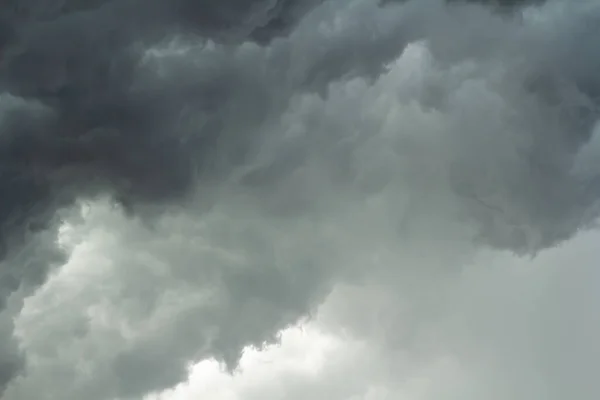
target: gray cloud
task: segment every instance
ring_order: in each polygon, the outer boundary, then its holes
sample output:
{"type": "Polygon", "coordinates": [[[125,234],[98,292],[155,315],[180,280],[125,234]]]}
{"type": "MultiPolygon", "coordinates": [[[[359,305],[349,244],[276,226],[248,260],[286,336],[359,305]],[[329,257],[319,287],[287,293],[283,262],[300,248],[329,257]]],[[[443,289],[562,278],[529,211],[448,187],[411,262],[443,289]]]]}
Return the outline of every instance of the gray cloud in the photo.
{"type": "MultiPolygon", "coordinates": [[[[29,281],[42,282],[52,262],[43,258],[24,263],[14,262],[10,254],[21,251],[39,231],[51,227],[57,209],[69,206],[79,196],[93,196],[107,191],[129,207],[142,203],[161,203],[183,197],[192,184],[197,170],[209,172],[216,160],[210,160],[229,111],[225,109],[252,95],[256,101],[264,89],[253,83],[240,66],[217,61],[201,73],[191,65],[171,65],[167,76],[160,77],[158,71],[141,65],[146,45],[170,38],[183,29],[221,40],[239,41],[250,35],[265,42],[275,35],[284,33],[300,14],[308,10],[310,3],[286,2],[216,2],[199,10],[190,2],[115,2],[62,2],[50,7],[44,1],[6,2],[2,7],[2,44],[0,80],[3,88],[1,118],[0,163],[0,257],[5,258],[0,278],[0,300],[5,301],[11,292],[29,281]]],[[[246,102],[245,118],[239,113],[237,123],[253,124],[262,118],[263,106],[246,102]]],[[[13,374],[3,375],[2,387],[13,374]]]]}
{"type": "MultiPolygon", "coordinates": [[[[597,170],[594,166],[592,131],[597,119],[600,55],[588,39],[596,36],[600,11],[593,2],[568,3],[553,0],[506,17],[479,5],[433,1],[391,2],[384,7],[370,0],[211,2],[200,8],[190,1],[154,1],[148,2],[64,2],[45,10],[42,2],[19,2],[19,8],[3,8],[0,116],[0,239],[3,255],[0,298],[5,300],[20,286],[30,290],[45,281],[53,266],[60,264],[61,251],[53,249],[53,228],[61,221],[55,211],[69,209],[79,199],[107,195],[133,215],[157,226],[121,236],[124,243],[134,242],[147,229],[159,236],[141,241],[136,251],[159,246],[161,234],[182,227],[160,228],[165,212],[199,202],[207,209],[225,203],[229,213],[264,218],[251,232],[276,248],[284,245],[268,231],[271,225],[296,223],[288,217],[321,222],[291,236],[295,240],[312,236],[333,249],[346,250],[343,239],[356,245],[401,246],[406,252],[444,247],[452,255],[468,254],[474,244],[528,253],[552,246],[588,226],[597,212],[597,170]],[[24,256],[22,249],[34,243],[42,250],[24,256]],[[343,230],[362,230],[365,235],[343,236],[343,230]],[[240,203],[227,203],[230,195],[240,203]]],[[[307,260],[295,253],[303,267],[279,272],[269,244],[247,244],[243,237],[230,246],[251,246],[246,272],[218,278],[223,304],[207,312],[202,304],[133,344],[123,345],[124,332],[113,332],[115,343],[98,333],[104,347],[116,349],[91,368],[99,380],[78,382],[72,392],[59,395],[77,398],[95,388],[98,400],[107,396],[137,396],[179,381],[190,359],[216,354],[234,365],[241,348],[249,342],[259,343],[307,311],[326,292],[334,276],[363,276],[350,255],[344,268],[329,269],[328,257],[318,252],[307,260]],[[151,372],[125,378],[142,364],[151,372]],[[282,289],[270,294],[263,285],[282,289]],[[247,298],[260,299],[251,307],[247,298]],[[246,321],[253,314],[264,317],[246,321]],[[292,292],[290,303],[282,302],[292,292]]],[[[164,296],[158,288],[145,297],[148,286],[160,286],[161,278],[146,284],[119,275],[117,287],[140,304],[153,304],[164,296]]],[[[54,367],[53,355],[39,364],[31,361],[32,390],[38,390],[54,367]]],[[[74,329],[46,342],[37,336],[28,352],[35,354],[62,336],[81,335],[92,343],[96,334],[74,329]]],[[[173,255],[150,254],[183,275],[176,265],[193,265],[173,255]]],[[[114,265],[136,264],[118,254],[134,251],[115,247],[114,265]]],[[[76,361],[55,371],[69,382],[76,361]]],[[[80,315],[72,315],[67,326],[85,326],[80,315]]],[[[209,270],[225,261],[210,259],[199,268],[209,270]]],[[[116,294],[110,312],[126,307],[116,294]]],[[[153,312],[135,310],[122,318],[135,318],[138,311],[152,319],[153,312]]],[[[186,217],[201,221],[204,213],[194,211],[186,217]]],[[[117,232],[127,229],[116,223],[109,228],[117,232]]],[[[227,239],[213,237],[215,248],[227,239]]],[[[228,224],[224,237],[237,230],[228,224]]],[[[196,284],[204,277],[192,276],[196,284]]]]}
{"type": "MultiPolygon", "coordinates": [[[[316,320],[307,324],[338,336],[346,345],[328,349],[317,374],[313,375],[301,371],[284,374],[288,361],[273,360],[273,368],[239,369],[230,382],[211,385],[198,377],[190,379],[190,386],[197,386],[197,396],[211,392],[202,388],[213,386],[216,399],[231,392],[234,399],[259,398],[280,398],[282,391],[286,397],[302,399],[307,392],[314,399],[376,398],[463,399],[561,399],[574,396],[583,399],[594,399],[600,390],[593,371],[597,371],[599,346],[596,339],[600,324],[591,306],[597,299],[597,232],[577,235],[558,248],[543,251],[533,259],[495,251],[483,252],[473,259],[456,275],[431,275],[426,279],[411,279],[412,290],[398,290],[399,281],[374,279],[365,285],[339,285],[322,307],[316,320]],[[259,379],[270,374],[280,377],[277,381],[259,379]],[[356,342],[364,349],[356,352],[356,342]],[[339,360],[340,354],[348,354],[345,359],[339,360]],[[255,386],[246,382],[259,380],[255,386]]],[[[406,262],[405,252],[399,251],[379,261],[388,268],[398,268],[393,264],[406,262]]],[[[183,387],[180,397],[165,391],[161,399],[190,398],[196,393],[183,387]]],[[[412,268],[425,267],[428,261],[412,260],[412,268]]]]}
{"type": "Polygon", "coordinates": [[[239,204],[236,198],[232,204],[224,200],[200,218],[193,210],[169,213],[156,222],[152,231],[140,221],[129,220],[113,209],[108,202],[83,207],[83,216],[72,216],[60,236],[60,245],[72,255],[67,263],[33,296],[25,300],[23,311],[16,320],[18,340],[28,355],[28,370],[26,375],[14,381],[7,394],[8,398],[41,396],[74,399],[138,398],[149,391],[171,386],[184,379],[189,361],[214,356],[226,361],[234,368],[243,347],[249,343],[259,346],[266,340],[273,340],[278,329],[293,322],[317,304],[330,284],[327,272],[317,268],[331,255],[331,250],[326,248],[322,237],[312,237],[311,220],[279,221],[275,218],[257,218],[256,206],[239,204]]]}

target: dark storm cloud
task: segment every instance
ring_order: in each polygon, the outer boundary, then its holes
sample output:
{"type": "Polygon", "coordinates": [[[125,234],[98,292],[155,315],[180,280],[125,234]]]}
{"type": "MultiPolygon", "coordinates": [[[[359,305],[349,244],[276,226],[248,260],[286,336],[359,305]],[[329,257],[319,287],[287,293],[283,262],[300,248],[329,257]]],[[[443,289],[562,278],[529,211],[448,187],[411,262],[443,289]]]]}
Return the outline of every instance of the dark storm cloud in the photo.
{"type": "MultiPolygon", "coordinates": [[[[300,17],[319,2],[276,1],[204,2],[153,0],[142,5],[136,1],[59,2],[51,8],[45,2],[29,1],[5,4],[2,10],[7,44],[3,49],[0,80],[5,88],[0,154],[3,160],[0,181],[3,195],[0,213],[3,228],[0,240],[5,253],[10,244],[31,229],[42,228],[57,207],[70,204],[75,197],[109,191],[120,201],[131,206],[140,202],[159,202],[179,198],[187,192],[199,170],[205,175],[215,163],[211,158],[220,142],[227,114],[221,110],[253,90],[257,101],[245,102],[243,107],[254,106],[254,112],[246,112],[248,123],[260,123],[269,107],[269,96],[241,66],[223,62],[203,76],[188,66],[161,79],[156,71],[139,66],[145,48],[170,34],[189,32],[231,43],[249,38],[264,43],[275,36],[287,33],[300,17]],[[203,127],[185,125],[185,109],[207,116],[203,127]]],[[[327,51],[307,67],[303,84],[320,88],[352,71],[357,74],[374,74],[403,47],[404,42],[426,36],[415,23],[408,20],[385,35],[369,37],[357,29],[328,43],[327,51]]],[[[581,74],[587,71],[573,70],[565,73],[581,74]]],[[[577,53],[569,59],[582,58],[577,53]]]]}
{"type": "MultiPolygon", "coordinates": [[[[205,2],[183,1],[75,1],[49,2],[33,0],[15,1],[9,0],[0,6],[0,243],[0,257],[14,259],[39,231],[50,228],[56,209],[70,205],[77,197],[109,192],[118,201],[132,208],[139,203],[160,203],[185,196],[198,170],[209,170],[226,115],[222,112],[234,98],[251,93],[258,101],[262,92],[235,67],[225,65],[199,75],[197,70],[173,67],[172,74],[161,79],[156,71],[140,66],[145,48],[181,31],[234,43],[250,38],[265,44],[274,36],[287,33],[299,17],[317,2],[279,1],[219,1],[205,2]],[[185,125],[191,114],[205,117],[203,127],[185,125]]],[[[24,284],[43,281],[52,260],[42,259],[34,263],[2,263],[0,274],[0,301],[4,302],[9,294],[24,284]]],[[[10,380],[20,363],[2,356],[0,388],[10,380]]],[[[259,101],[254,105],[248,102],[246,123],[260,120],[264,108],[259,101]]]]}
{"type": "MultiPolygon", "coordinates": [[[[24,284],[34,286],[44,280],[51,263],[44,254],[37,263],[17,262],[23,248],[52,226],[56,211],[71,204],[78,198],[106,194],[135,213],[147,205],[165,206],[184,199],[199,180],[219,180],[233,164],[243,164],[263,123],[286,109],[289,98],[317,92],[325,110],[335,84],[360,76],[376,80],[411,42],[424,40],[441,71],[471,62],[476,66],[471,87],[453,75],[430,78],[429,86],[410,97],[422,107],[445,116],[444,134],[437,137],[445,148],[445,171],[466,217],[486,244],[529,253],[569,237],[595,215],[597,170],[582,178],[570,169],[581,147],[589,141],[598,112],[600,55],[589,38],[597,37],[599,12],[573,14],[555,24],[525,25],[516,18],[491,14],[487,8],[456,2],[454,9],[433,1],[388,2],[385,8],[374,7],[376,0],[347,3],[340,1],[213,0],[204,2],[187,0],[63,1],[48,7],[46,1],[3,2],[0,15],[1,56],[0,75],[0,256],[12,261],[0,269],[0,300],[24,284]],[[164,52],[175,37],[204,44],[204,48],[186,57],[148,57],[148,47],[161,47],[164,52]],[[493,121],[495,98],[480,104],[474,99],[489,87],[498,95],[499,121],[493,121]],[[498,84],[489,71],[496,69],[505,73],[498,84]],[[301,18],[323,2],[315,12],[301,18]]],[[[339,172],[335,177],[349,184],[356,178],[352,171],[359,168],[352,142],[343,154],[334,152],[340,136],[361,123],[360,110],[340,98],[338,108],[305,122],[310,127],[303,137],[245,176],[242,183],[259,188],[284,185],[283,181],[313,153],[328,159],[324,166],[339,172]]],[[[145,364],[144,350],[122,359],[122,367],[145,364]]],[[[10,380],[20,363],[16,361],[0,371],[0,379],[10,380]]],[[[180,368],[189,348],[183,346],[173,363],[180,368]]],[[[137,394],[145,390],[143,381],[125,390],[137,394]]],[[[418,205],[437,204],[435,199],[417,200],[418,205]]],[[[411,153],[405,164],[421,165],[411,153]]],[[[227,314],[219,323],[225,327],[232,323],[227,314]]],[[[233,340],[235,350],[244,345],[233,340]]],[[[366,129],[361,140],[372,134],[366,129]]]]}
{"type": "MultiPolygon", "coordinates": [[[[5,252],[12,235],[22,235],[33,226],[42,226],[57,207],[68,204],[77,196],[109,190],[120,200],[132,204],[139,201],[161,201],[182,196],[189,188],[195,170],[203,167],[218,139],[224,116],[218,115],[231,98],[252,89],[241,81],[246,77],[226,65],[199,77],[189,67],[161,80],[150,68],[144,74],[140,65],[145,40],[151,43],[182,28],[205,36],[241,40],[254,32],[263,41],[286,31],[307,8],[306,2],[280,1],[203,2],[179,1],[171,2],[108,1],[88,3],[68,1],[49,9],[44,2],[30,1],[3,4],[4,20],[12,21],[13,36],[3,51],[0,80],[4,88],[0,144],[0,190],[3,194],[0,206],[1,242],[5,252]],[[204,128],[181,126],[182,114],[185,107],[208,116],[204,128]]],[[[256,106],[257,116],[252,118],[260,119],[260,106],[256,106]]]]}

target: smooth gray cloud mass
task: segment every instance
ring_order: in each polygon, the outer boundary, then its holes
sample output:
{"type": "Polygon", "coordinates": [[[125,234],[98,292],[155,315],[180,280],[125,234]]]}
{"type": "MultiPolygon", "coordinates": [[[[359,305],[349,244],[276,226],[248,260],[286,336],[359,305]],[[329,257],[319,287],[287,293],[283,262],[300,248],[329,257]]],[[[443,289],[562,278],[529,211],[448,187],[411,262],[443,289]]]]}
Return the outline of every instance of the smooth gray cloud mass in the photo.
{"type": "MultiPolygon", "coordinates": [[[[279,330],[312,313],[340,284],[389,284],[413,310],[411,316],[389,316],[394,321],[414,321],[414,341],[420,341],[419,317],[429,312],[420,292],[456,278],[481,252],[528,257],[572,241],[580,232],[594,228],[600,209],[600,53],[594,41],[600,34],[599,1],[285,0],[128,0],[64,1],[10,0],[0,5],[0,396],[4,399],[139,399],[185,380],[189,363],[214,356],[234,370],[243,347],[274,340],[279,330]]],[[[566,370],[551,356],[529,395],[512,375],[497,392],[514,399],[565,399],[578,385],[577,399],[591,399],[600,394],[586,368],[566,370]],[[553,394],[538,397],[550,380],[553,394]]],[[[486,343],[466,344],[450,339],[444,351],[474,352],[473,363],[484,362],[486,343]]],[[[502,320],[494,303],[486,316],[453,298],[456,309],[491,325],[502,320]]],[[[576,345],[570,364],[583,363],[592,340],[570,332],[576,345]]],[[[514,303],[510,329],[535,329],[548,323],[528,325],[514,303]]],[[[575,311],[557,306],[540,312],[558,320],[575,311]]],[[[452,333],[464,338],[474,338],[469,319],[452,333]]],[[[576,321],[591,332],[599,327],[588,314],[576,321]]],[[[591,268],[571,277],[575,286],[591,278],[591,268]]],[[[534,373],[542,356],[527,358],[526,374],[534,373]]],[[[494,360],[491,364],[508,373],[514,360],[494,360]]],[[[519,284],[514,279],[489,290],[491,294],[519,284]]],[[[557,335],[545,338],[554,347],[566,346],[557,335]]],[[[516,299],[526,309],[532,300],[526,295],[516,299]]]]}

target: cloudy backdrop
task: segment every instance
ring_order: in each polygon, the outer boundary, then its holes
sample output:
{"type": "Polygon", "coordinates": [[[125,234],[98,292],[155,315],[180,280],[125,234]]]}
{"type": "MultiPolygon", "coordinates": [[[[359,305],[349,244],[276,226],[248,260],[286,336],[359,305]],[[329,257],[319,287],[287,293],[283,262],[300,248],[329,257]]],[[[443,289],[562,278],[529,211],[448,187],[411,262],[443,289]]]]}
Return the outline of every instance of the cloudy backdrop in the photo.
{"type": "Polygon", "coordinates": [[[600,235],[596,230],[600,200],[600,2],[596,0],[499,1],[387,0],[5,0],[0,7],[0,396],[1,400],[594,400],[600,398],[600,235]]]}

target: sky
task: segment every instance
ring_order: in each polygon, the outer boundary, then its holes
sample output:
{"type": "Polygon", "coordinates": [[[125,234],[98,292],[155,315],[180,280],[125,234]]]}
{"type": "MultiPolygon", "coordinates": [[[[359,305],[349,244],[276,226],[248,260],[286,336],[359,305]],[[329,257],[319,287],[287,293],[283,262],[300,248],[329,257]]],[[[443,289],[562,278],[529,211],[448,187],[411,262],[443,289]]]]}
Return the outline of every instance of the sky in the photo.
{"type": "Polygon", "coordinates": [[[600,32],[600,1],[285,0],[219,1],[114,0],[8,1],[0,7],[0,400],[307,400],[594,400],[600,398],[600,312],[600,251],[597,224],[600,212],[600,56],[594,40],[600,32]]]}

